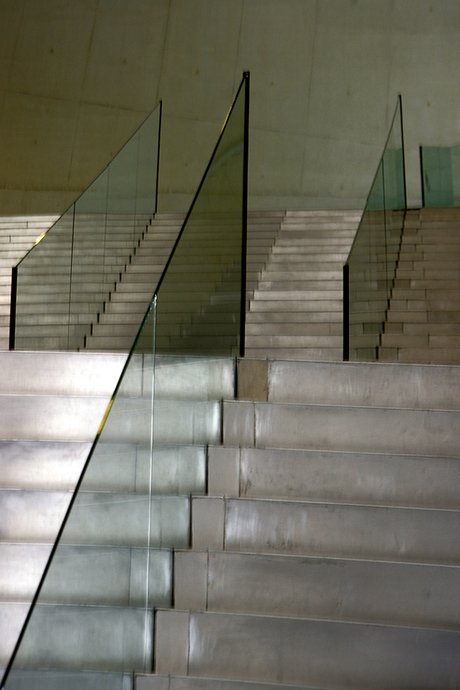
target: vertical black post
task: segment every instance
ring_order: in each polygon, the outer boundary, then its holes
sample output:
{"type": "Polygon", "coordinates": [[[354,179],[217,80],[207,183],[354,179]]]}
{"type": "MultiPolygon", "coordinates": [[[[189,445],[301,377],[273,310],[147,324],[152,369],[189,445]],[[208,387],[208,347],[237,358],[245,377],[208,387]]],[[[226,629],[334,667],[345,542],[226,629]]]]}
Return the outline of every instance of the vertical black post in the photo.
{"type": "Polygon", "coordinates": [[[420,165],[421,186],[422,206],[424,209],[425,207],[425,186],[424,177],[423,156],[423,147],[421,146],[419,147],[420,165]]]}
{"type": "Polygon", "coordinates": [[[156,183],[155,196],[155,207],[154,212],[156,215],[158,208],[158,197],[159,183],[160,149],[161,132],[162,120],[162,100],[159,103],[159,119],[158,134],[157,157],[156,183]]]}
{"type": "Polygon", "coordinates": [[[17,265],[12,268],[11,292],[10,307],[10,315],[9,338],[9,350],[15,350],[15,339],[16,317],[17,288],[17,265]]]}
{"type": "Polygon", "coordinates": [[[248,71],[243,73],[244,87],[244,141],[243,164],[243,188],[242,211],[242,244],[241,267],[241,297],[240,320],[240,357],[244,357],[245,347],[245,324],[246,302],[246,282],[247,260],[247,222],[248,200],[248,172],[249,150],[249,104],[250,82],[250,75],[248,71]]]}
{"type": "Polygon", "coordinates": [[[404,195],[404,210],[408,209],[407,208],[407,196],[406,173],[405,153],[404,132],[403,117],[402,102],[402,98],[401,94],[398,94],[400,117],[401,139],[402,149],[403,173],[404,195]]]}
{"type": "Polygon", "coordinates": [[[349,361],[349,265],[345,264],[343,267],[343,361],[349,361]]]}

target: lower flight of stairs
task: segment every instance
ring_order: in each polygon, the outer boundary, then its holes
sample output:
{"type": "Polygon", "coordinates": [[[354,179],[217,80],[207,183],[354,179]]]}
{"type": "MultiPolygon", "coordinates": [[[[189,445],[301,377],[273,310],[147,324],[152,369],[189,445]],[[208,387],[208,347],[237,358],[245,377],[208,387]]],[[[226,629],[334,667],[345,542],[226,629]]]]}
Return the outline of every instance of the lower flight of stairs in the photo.
{"type": "Polygon", "coordinates": [[[137,675],[136,690],[271,688],[435,689],[456,688],[460,686],[460,415],[460,368],[453,366],[276,361],[268,362],[242,361],[240,399],[223,403],[223,446],[208,448],[208,496],[192,497],[192,549],[174,551],[174,608],[155,611],[155,675],[137,675]]]}
{"type": "MultiPolygon", "coordinates": [[[[190,541],[190,495],[204,494],[206,476],[206,445],[220,443],[222,424],[222,397],[230,398],[234,395],[235,363],[230,359],[156,358],[153,470],[150,463],[151,369],[148,357],[134,355],[106,422],[49,571],[25,639],[26,669],[11,677],[7,687],[47,688],[52,687],[98,687],[130,687],[129,670],[144,668],[144,655],[152,656],[152,608],[171,605],[171,548],[186,548],[190,541]]],[[[2,352],[0,356],[2,371],[0,402],[0,635],[0,670],[8,662],[71,497],[126,359],[122,354],[2,352]]]]}
{"type": "Polygon", "coordinates": [[[0,352],[1,377],[0,384],[0,640],[0,668],[6,665],[15,643],[73,491],[126,358],[120,355],[101,356],[71,353],[38,353],[0,352]]]}
{"type": "Polygon", "coordinates": [[[417,211],[410,211],[412,227],[404,230],[396,278],[378,357],[381,361],[460,364],[460,208],[424,208],[417,211]]]}
{"type": "Polygon", "coordinates": [[[270,254],[269,260],[263,272],[246,316],[246,353],[248,357],[286,358],[300,360],[339,360],[342,356],[342,267],[345,262],[359,223],[360,214],[355,211],[288,211],[282,223],[280,232],[270,254]]]}

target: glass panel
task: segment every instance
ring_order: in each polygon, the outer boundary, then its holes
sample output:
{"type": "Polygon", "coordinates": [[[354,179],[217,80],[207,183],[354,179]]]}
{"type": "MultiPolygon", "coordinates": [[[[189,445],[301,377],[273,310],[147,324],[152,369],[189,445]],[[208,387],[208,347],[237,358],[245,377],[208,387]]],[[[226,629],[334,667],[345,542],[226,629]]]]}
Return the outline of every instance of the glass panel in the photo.
{"type": "Polygon", "coordinates": [[[105,229],[106,225],[109,170],[108,167],[88,188],[75,203],[74,227],[71,274],[71,291],[69,309],[69,319],[68,338],[66,349],[75,349],[82,348],[84,344],[84,337],[90,328],[97,308],[103,301],[108,291],[103,284],[104,250],[105,229]]]}
{"type": "Polygon", "coordinates": [[[420,149],[421,157],[422,195],[424,207],[445,207],[460,206],[460,146],[448,147],[434,147],[424,146],[420,149]]]}
{"type": "Polygon", "coordinates": [[[24,629],[4,686],[8,690],[44,690],[103,687],[107,690],[131,690],[134,672],[150,672],[153,659],[153,608],[172,604],[172,549],[190,546],[190,495],[206,492],[206,444],[221,442],[221,398],[234,396],[235,366],[233,358],[209,356],[209,352],[222,355],[238,351],[241,298],[241,261],[246,214],[243,196],[247,189],[247,112],[248,78],[246,74],[171,260],[146,315],[81,476],[24,629]],[[156,351],[156,341],[163,342],[162,354],[156,351]],[[165,305],[159,318],[160,294],[165,305]],[[228,325],[228,334],[220,337],[219,332],[228,325]],[[194,330],[180,333],[183,325],[194,330]],[[171,275],[179,282],[174,290],[171,275]]]}
{"type": "Polygon", "coordinates": [[[245,161],[244,140],[246,104],[245,90],[242,85],[184,226],[175,250],[159,285],[158,293],[156,348],[161,353],[237,355],[240,349],[242,258],[242,245],[245,226],[243,198],[245,193],[244,169],[245,161]]]}
{"type": "Polygon", "coordinates": [[[406,203],[404,159],[401,102],[399,97],[389,134],[346,265],[344,276],[348,282],[344,289],[344,358],[354,360],[367,360],[372,361],[378,359],[378,349],[394,282],[402,234],[406,203]]]}
{"type": "Polygon", "coordinates": [[[85,339],[116,288],[134,250],[156,211],[156,205],[161,104],[160,103],[107,167],[48,232],[43,240],[27,254],[17,267],[17,294],[15,344],[16,349],[79,349],[85,347],[85,339]],[[34,285],[33,293],[27,286],[34,285]]]}

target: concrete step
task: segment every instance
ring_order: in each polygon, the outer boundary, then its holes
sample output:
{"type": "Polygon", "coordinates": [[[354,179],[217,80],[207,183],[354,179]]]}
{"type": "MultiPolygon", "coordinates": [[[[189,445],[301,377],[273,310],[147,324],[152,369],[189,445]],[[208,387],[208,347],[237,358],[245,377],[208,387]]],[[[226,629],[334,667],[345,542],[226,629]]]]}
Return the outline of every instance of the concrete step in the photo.
{"type": "Polygon", "coordinates": [[[246,348],[246,356],[253,358],[259,358],[278,359],[282,358],[286,360],[303,361],[327,361],[334,362],[341,360],[343,351],[342,347],[338,348],[330,347],[311,348],[301,347],[287,347],[273,348],[267,347],[264,343],[263,347],[246,348]]]}
{"type": "Polygon", "coordinates": [[[225,401],[224,406],[224,419],[223,436],[225,445],[245,445],[249,447],[336,450],[406,454],[419,454],[453,456],[458,456],[458,441],[456,437],[460,431],[460,415],[458,411],[442,410],[408,409],[329,405],[243,402],[239,401],[225,401]]]}
{"type": "MultiPolygon", "coordinates": [[[[100,441],[93,461],[85,476],[85,489],[95,491],[148,492],[150,486],[155,493],[182,494],[204,494],[206,478],[206,447],[197,445],[187,446],[158,446],[153,451],[154,473],[150,476],[151,452],[149,446],[122,444],[111,444],[100,441]]],[[[35,441],[9,441],[0,441],[0,484],[3,489],[32,490],[61,490],[73,491],[91,449],[91,443],[35,441]]]]}
{"type": "Polygon", "coordinates": [[[388,347],[379,349],[379,360],[391,362],[416,362],[430,364],[460,364],[460,354],[457,348],[452,349],[448,348],[429,348],[425,347],[419,348],[392,348],[388,347]]]}
{"type": "Polygon", "coordinates": [[[279,271],[267,267],[264,272],[264,280],[268,282],[283,281],[288,281],[297,280],[304,281],[341,280],[342,276],[342,271],[338,268],[334,270],[326,271],[315,271],[295,270],[279,271]]]}
{"type": "Polygon", "coordinates": [[[194,611],[220,612],[362,622],[378,624],[411,626],[459,630],[457,611],[460,604],[460,575],[458,566],[438,566],[370,560],[366,561],[343,558],[329,558],[225,552],[187,551],[177,550],[174,555],[174,599],[176,609],[188,608],[194,611]]]}
{"type": "Polygon", "coordinates": [[[255,312],[278,312],[282,311],[299,312],[314,312],[335,311],[340,312],[342,309],[342,300],[333,298],[327,299],[320,298],[322,293],[311,300],[307,299],[269,299],[270,293],[267,293],[264,299],[254,299],[250,305],[250,311],[255,312]]]}
{"type": "Polygon", "coordinates": [[[342,289],[342,284],[340,280],[308,280],[304,279],[302,280],[288,280],[284,281],[278,280],[264,280],[259,282],[258,287],[258,291],[254,294],[258,294],[263,291],[272,291],[276,293],[281,291],[294,292],[300,292],[307,294],[313,290],[317,290],[321,292],[326,291],[334,291],[338,294],[342,289]]]}
{"type": "Polygon", "coordinates": [[[105,396],[111,395],[127,358],[123,355],[116,354],[102,356],[90,353],[74,353],[58,352],[54,353],[38,352],[13,352],[0,352],[0,367],[2,371],[2,376],[0,382],[0,393],[5,394],[25,395],[36,394],[66,394],[90,396],[90,395],[105,396]]]}
{"type": "MultiPolygon", "coordinates": [[[[342,323],[327,322],[325,323],[304,323],[290,324],[289,331],[291,336],[312,336],[317,335],[321,336],[330,335],[341,335],[342,331],[342,323]]],[[[248,338],[252,336],[260,336],[264,335],[279,336],[285,332],[285,325],[278,323],[250,323],[246,323],[246,346],[248,346],[248,338]]]]}
{"type": "MultiPolygon", "coordinates": [[[[144,662],[144,653],[151,657],[153,644],[152,636],[153,624],[152,612],[144,608],[57,606],[46,605],[38,605],[28,627],[27,638],[29,654],[26,659],[18,657],[16,664],[39,669],[57,659],[61,668],[72,670],[80,668],[83,659],[85,659],[85,670],[116,672],[122,672],[125,667],[141,670],[145,669],[144,662]],[[77,629],[79,644],[72,644],[77,629]],[[50,650],[54,657],[50,660],[50,650]]],[[[9,659],[4,648],[0,651],[0,662],[4,667],[9,659]]],[[[7,649],[12,641],[7,638],[7,649]]],[[[30,688],[31,678],[26,676],[30,688]]]]}
{"type": "Polygon", "coordinates": [[[428,366],[349,362],[332,364],[312,363],[308,365],[293,362],[273,361],[268,364],[261,375],[266,379],[269,402],[311,403],[330,405],[350,405],[392,408],[396,407],[416,409],[460,410],[460,402],[458,396],[458,387],[460,383],[460,369],[456,366],[432,367],[428,366]]]}
{"type": "Polygon", "coordinates": [[[279,311],[249,311],[246,315],[246,323],[256,324],[285,323],[299,324],[308,323],[342,323],[342,311],[338,309],[331,311],[321,311],[317,312],[304,310],[300,311],[288,311],[279,309],[279,311]]]}
{"type": "Polygon", "coordinates": [[[385,325],[385,333],[398,333],[406,335],[435,335],[439,336],[442,335],[452,335],[456,336],[460,335],[460,324],[450,323],[416,323],[399,321],[401,322],[387,322],[385,325]]]}
{"type": "Polygon", "coordinates": [[[405,561],[460,566],[460,548],[457,537],[457,531],[460,525],[460,511],[419,508],[299,501],[206,497],[195,497],[192,502],[192,545],[194,549],[210,549],[236,552],[353,558],[374,560],[405,561]]]}
{"type": "Polygon", "coordinates": [[[309,348],[314,348],[319,350],[322,348],[332,348],[339,349],[342,345],[342,335],[336,335],[297,334],[283,335],[273,334],[265,334],[257,335],[247,334],[245,340],[246,348],[249,350],[264,348],[271,349],[294,348],[298,349],[309,348]]]}
{"type": "Polygon", "coordinates": [[[208,495],[250,498],[305,500],[338,503],[397,506],[407,506],[442,509],[457,509],[460,503],[460,491],[459,487],[460,457],[441,457],[422,455],[405,455],[365,452],[270,449],[210,446],[208,461],[208,495]]]}
{"type": "MultiPolygon", "coordinates": [[[[168,676],[159,674],[149,675],[137,674],[135,678],[135,686],[136,690],[242,690],[300,690],[300,686],[296,686],[273,683],[256,683],[252,681],[235,680],[231,680],[211,678],[197,678],[188,676],[168,676]]],[[[308,690],[303,685],[301,690],[308,690]]]]}
{"type": "MultiPolygon", "coordinates": [[[[62,544],[82,544],[145,547],[147,542],[148,517],[151,512],[151,544],[158,548],[187,547],[189,543],[189,498],[180,496],[155,496],[151,501],[148,495],[99,492],[82,492],[72,511],[72,519],[67,524],[62,544]]],[[[0,531],[0,541],[12,543],[53,543],[60,527],[71,497],[71,492],[44,491],[0,490],[0,513],[2,517],[0,531]]]]}
{"type": "Polygon", "coordinates": [[[159,610],[156,614],[156,637],[155,641],[156,671],[161,674],[186,675],[197,677],[239,679],[318,687],[394,688],[398,690],[409,687],[441,688],[457,684],[460,677],[460,632],[454,631],[293,618],[217,613],[195,613],[159,610]],[[170,651],[170,639],[177,640],[173,655],[170,651]],[[331,664],[331,648],[335,662],[331,664]]]}
{"type": "MultiPolygon", "coordinates": [[[[61,545],[57,551],[40,599],[42,603],[95,606],[144,606],[146,597],[146,579],[136,577],[136,573],[146,572],[147,552],[145,548],[98,546],[75,546],[61,545]]],[[[12,602],[28,604],[32,600],[53,544],[41,544],[1,543],[0,548],[1,559],[0,578],[0,630],[11,613],[12,602]]],[[[172,552],[168,549],[151,549],[149,563],[149,583],[148,588],[149,606],[170,606],[172,599],[172,552]]]]}
{"type": "MultiPolygon", "coordinates": [[[[9,439],[58,441],[63,440],[88,442],[94,439],[109,402],[109,397],[28,396],[24,400],[17,396],[1,395],[0,400],[0,438],[9,439]]],[[[155,435],[158,443],[170,443],[179,444],[218,442],[221,436],[221,403],[210,401],[178,401],[158,400],[155,405],[155,435]]],[[[112,442],[130,442],[149,443],[151,406],[148,398],[118,397],[105,431],[105,440],[112,442]]]]}

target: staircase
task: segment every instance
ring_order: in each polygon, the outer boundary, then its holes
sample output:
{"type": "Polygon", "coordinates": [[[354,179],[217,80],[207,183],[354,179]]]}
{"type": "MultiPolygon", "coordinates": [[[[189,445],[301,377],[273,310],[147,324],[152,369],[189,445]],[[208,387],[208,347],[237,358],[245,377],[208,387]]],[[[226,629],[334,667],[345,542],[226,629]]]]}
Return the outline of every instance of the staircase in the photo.
{"type": "MultiPolygon", "coordinates": [[[[74,350],[83,348],[85,335],[89,334],[90,328],[111,298],[137,250],[141,237],[145,236],[153,219],[147,214],[137,214],[135,218],[130,214],[78,214],[75,218],[68,212],[62,216],[56,225],[19,266],[18,277],[15,349],[30,350],[35,349],[74,350]]],[[[157,254],[165,254],[167,249],[162,252],[160,247],[157,254]]]]}
{"type": "MultiPolygon", "coordinates": [[[[271,361],[257,388],[267,392],[267,401],[243,400],[224,402],[223,445],[208,449],[208,496],[192,498],[192,549],[174,552],[174,607],[155,612],[155,676],[137,676],[136,690],[302,687],[315,688],[457,688],[460,683],[460,445],[460,368],[408,365],[319,363],[271,361]]],[[[264,365],[257,363],[259,377],[264,365]]]]}
{"type": "MultiPolygon", "coordinates": [[[[221,437],[221,398],[233,397],[235,376],[233,360],[177,360],[161,357],[156,361],[155,440],[152,481],[149,447],[151,406],[149,398],[141,395],[134,376],[128,377],[112,408],[64,532],[25,638],[25,670],[11,676],[11,687],[23,683],[32,688],[49,688],[54,682],[93,688],[110,681],[111,674],[118,674],[116,682],[131,685],[123,669],[143,668],[145,654],[152,656],[152,608],[171,604],[171,549],[189,545],[190,496],[204,493],[206,477],[206,445],[218,443],[221,437]],[[80,669],[91,671],[81,676],[80,669]]],[[[0,481],[0,668],[6,666],[80,474],[125,361],[125,355],[89,353],[39,353],[1,352],[3,376],[0,398],[0,481]]],[[[135,368],[146,382],[149,373],[146,360],[136,354],[135,368]]]]}
{"type": "MultiPolygon", "coordinates": [[[[27,258],[27,267],[20,269],[23,276],[19,291],[21,305],[18,311],[17,321],[19,328],[15,346],[21,350],[44,349],[84,349],[92,351],[129,352],[140,325],[184,220],[184,214],[158,214],[151,220],[147,217],[137,217],[137,225],[145,227],[141,238],[135,243],[126,238],[126,225],[119,214],[109,216],[107,221],[109,230],[106,238],[100,237],[100,222],[90,214],[79,218],[78,242],[75,246],[75,266],[72,278],[72,298],[74,302],[68,323],[68,316],[70,226],[66,232],[55,233],[53,229],[37,255],[27,258]],[[54,268],[50,276],[50,264],[54,268]]],[[[247,284],[248,301],[252,296],[257,286],[261,270],[265,267],[272,246],[278,234],[284,212],[252,212],[248,218],[247,284]]],[[[15,253],[8,247],[8,259],[3,270],[5,275],[2,319],[4,338],[2,350],[8,348],[9,309],[11,282],[11,267],[16,264],[34,242],[20,243],[15,253]]],[[[45,221],[40,220],[34,231],[34,240],[45,221]]],[[[33,218],[27,221],[31,228],[36,226],[33,218]]],[[[210,228],[211,240],[213,229],[212,224],[210,228]]]]}
{"type": "Polygon", "coordinates": [[[342,356],[342,270],[359,223],[360,214],[354,211],[288,211],[281,225],[280,231],[249,307],[246,329],[246,357],[278,358],[302,360],[340,360],[342,356]]]}
{"type": "MultiPolygon", "coordinates": [[[[140,243],[136,253],[117,286],[117,290],[111,296],[111,301],[105,305],[105,311],[99,315],[98,323],[93,326],[91,334],[85,338],[85,348],[89,350],[122,351],[129,351],[143,317],[149,304],[184,219],[184,215],[156,214],[149,231],[140,243]]],[[[267,262],[273,243],[278,235],[284,212],[251,212],[248,217],[247,266],[247,300],[251,298],[257,286],[261,272],[267,262]]],[[[183,273],[184,278],[183,289],[185,295],[196,290],[194,283],[201,278],[204,269],[200,265],[200,275],[196,275],[196,258],[191,255],[189,267],[185,266],[183,273]]],[[[206,335],[209,341],[210,330],[214,330],[217,336],[222,336],[225,326],[217,311],[217,317],[213,319],[211,314],[208,319],[206,335]]],[[[215,224],[211,221],[208,226],[203,228],[202,234],[210,247],[215,245],[215,224]]],[[[204,334],[204,328],[202,324],[198,328],[199,333],[204,334]]],[[[179,328],[184,328],[183,324],[173,324],[179,328]]],[[[239,283],[233,292],[238,293],[239,283]]],[[[218,230],[223,221],[219,220],[218,230]]],[[[207,264],[207,270],[213,268],[207,264]]]]}
{"type": "Polygon", "coordinates": [[[10,306],[11,286],[11,268],[17,264],[24,255],[33,245],[37,238],[51,226],[57,218],[56,216],[0,216],[0,350],[8,349],[9,341],[10,306]]]}
{"type": "Polygon", "coordinates": [[[119,355],[98,356],[83,354],[1,352],[0,413],[0,637],[0,668],[5,666],[9,659],[30,603],[36,589],[71,496],[126,358],[119,355]]]}
{"type": "MultiPolygon", "coordinates": [[[[460,687],[460,501],[460,428],[459,367],[406,364],[343,364],[341,358],[341,268],[359,219],[356,213],[251,214],[249,233],[247,358],[239,361],[237,376],[232,362],[163,359],[159,371],[157,423],[164,433],[156,458],[155,505],[165,507],[153,551],[147,646],[153,652],[155,673],[136,676],[136,690],[317,688],[389,689],[460,687]]],[[[151,262],[152,246],[148,231],[85,345],[91,353],[1,353],[0,430],[0,667],[7,662],[72,491],[123,364],[129,337],[148,291],[140,289],[151,262]]],[[[138,605],[144,594],[134,564],[145,555],[138,540],[148,488],[147,439],[130,439],[114,424],[82,497],[96,512],[82,513],[85,525],[97,524],[94,539],[77,532],[64,546],[45,606],[64,620],[63,627],[49,626],[44,646],[59,649],[61,671],[25,672],[17,687],[34,690],[132,688],[132,677],[123,671],[125,662],[139,668],[145,617],[138,605]],[[83,675],[74,672],[84,655],[103,657],[83,675]],[[98,617],[107,647],[94,645],[92,634],[98,617]],[[80,643],[71,642],[74,629],[81,630],[80,643]],[[102,571],[92,570],[93,561],[103,562],[102,571]]],[[[156,218],[170,229],[158,233],[158,273],[179,225],[179,217],[156,218]]],[[[148,416],[143,398],[129,392],[126,406],[148,416]]],[[[38,626],[32,633],[39,640],[46,628],[38,626]]],[[[399,272],[408,269],[401,258],[399,272]]]]}
{"type": "Polygon", "coordinates": [[[424,208],[417,211],[408,211],[411,228],[405,227],[396,277],[384,332],[379,350],[380,361],[460,364],[460,208],[424,208]]]}

